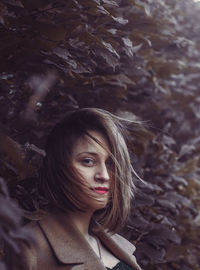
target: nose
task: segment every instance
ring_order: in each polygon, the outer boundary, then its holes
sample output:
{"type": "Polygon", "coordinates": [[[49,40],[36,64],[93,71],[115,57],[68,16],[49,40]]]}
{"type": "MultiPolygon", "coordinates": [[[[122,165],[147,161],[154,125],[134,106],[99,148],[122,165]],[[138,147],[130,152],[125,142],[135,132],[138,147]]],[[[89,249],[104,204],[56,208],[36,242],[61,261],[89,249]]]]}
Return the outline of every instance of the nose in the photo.
{"type": "Polygon", "coordinates": [[[109,180],[110,178],[109,172],[107,168],[106,164],[103,164],[99,166],[95,174],[95,181],[97,181],[104,182],[109,180]]]}

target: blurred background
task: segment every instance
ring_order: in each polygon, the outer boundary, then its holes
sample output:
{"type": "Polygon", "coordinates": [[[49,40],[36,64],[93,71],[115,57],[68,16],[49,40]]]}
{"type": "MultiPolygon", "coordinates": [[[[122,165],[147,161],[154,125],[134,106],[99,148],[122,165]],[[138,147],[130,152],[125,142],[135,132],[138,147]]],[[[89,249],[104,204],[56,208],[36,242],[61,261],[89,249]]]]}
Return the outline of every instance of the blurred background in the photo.
{"type": "MultiPolygon", "coordinates": [[[[2,179],[0,196],[6,200],[0,209],[0,238],[14,243],[16,237],[6,229],[8,223],[14,224],[9,230],[19,230],[18,236],[23,235],[20,231],[19,215],[29,218],[29,210],[36,214],[31,217],[37,219],[37,214],[41,204],[46,204],[38,194],[36,186],[38,168],[45,154],[44,147],[47,136],[54,125],[64,117],[68,110],[85,107],[96,107],[105,109],[131,120],[139,120],[142,124],[132,128],[129,147],[133,165],[139,175],[145,180],[146,185],[136,179],[137,191],[129,220],[121,232],[137,246],[136,256],[141,267],[146,270],[200,270],[200,264],[200,136],[200,85],[200,1],[186,0],[68,0],[0,0],[0,175],[2,179]],[[13,200],[21,205],[23,212],[9,211],[11,203],[5,188],[6,182],[13,200]]],[[[0,256],[3,260],[3,245],[1,244],[0,256]]]]}

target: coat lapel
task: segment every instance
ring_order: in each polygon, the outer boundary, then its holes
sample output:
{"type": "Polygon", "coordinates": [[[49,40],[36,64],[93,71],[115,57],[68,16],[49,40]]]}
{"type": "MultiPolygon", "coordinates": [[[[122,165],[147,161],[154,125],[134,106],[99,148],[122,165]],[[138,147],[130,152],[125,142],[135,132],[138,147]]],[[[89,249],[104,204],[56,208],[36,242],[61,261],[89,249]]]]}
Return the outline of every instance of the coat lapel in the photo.
{"type": "Polygon", "coordinates": [[[134,269],[137,270],[141,270],[140,266],[137,264],[135,256],[133,254],[136,248],[135,247],[135,246],[123,237],[117,234],[110,234],[103,231],[97,233],[96,234],[102,242],[118,259],[123,261],[129,265],[134,269]]]}
{"type": "Polygon", "coordinates": [[[77,269],[82,270],[89,270],[93,269],[98,270],[105,270],[98,257],[93,251],[87,242],[77,229],[76,230],[72,224],[68,222],[67,226],[64,225],[62,221],[59,217],[49,216],[39,221],[39,225],[41,229],[46,237],[52,249],[55,256],[61,263],[68,264],[77,264],[77,269]]]}
{"type": "MultiPolygon", "coordinates": [[[[58,216],[50,215],[39,221],[39,225],[50,245],[56,258],[63,264],[76,264],[79,270],[89,270],[93,269],[98,270],[104,270],[106,269],[102,264],[100,260],[88,243],[77,229],[73,225],[69,220],[67,224],[63,222],[62,217],[58,216]]],[[[136,262],[135,257],[132,255],[135,250],[135,246],[128,241],[124,238],[117,234],[113,235],[102,231],[100,232],[95,232],[96,235],[105,246],[119,259],[130,265],[132,267],[137,270],[141,270],[141,269],[136,262]]]]}

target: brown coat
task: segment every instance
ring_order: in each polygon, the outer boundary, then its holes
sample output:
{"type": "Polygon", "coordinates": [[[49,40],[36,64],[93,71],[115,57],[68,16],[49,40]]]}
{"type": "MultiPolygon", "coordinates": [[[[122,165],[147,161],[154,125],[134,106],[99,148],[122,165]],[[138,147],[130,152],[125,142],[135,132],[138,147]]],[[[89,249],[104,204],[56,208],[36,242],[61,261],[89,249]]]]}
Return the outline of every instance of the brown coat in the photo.
{"type": "MultiPolygon", "coordinates": [[[[27,226],[33,233],[36,238],[36,243],[30,247],[24,245],[21,256],[23,268],[25,270],[105,270],[105,268],[102,264],[97,256],[84,238],[72,225],[69,220],[68,224],[63,224],[62,220],[52,215],[50,215],[37,222],[32,222],[27,226]]],[[[141,270],[141,269],[136,262],[134,255],[132,255],[136,248],[131,243],[121,236],[116,234],[112,235],[104,232],[96,233],[96,234],[102,243],[120,260],[122,260],[129,265],[135,270],[141,270]]],[[[10,269],[14,270],[16,266],[10,266],[10,269]]]]}

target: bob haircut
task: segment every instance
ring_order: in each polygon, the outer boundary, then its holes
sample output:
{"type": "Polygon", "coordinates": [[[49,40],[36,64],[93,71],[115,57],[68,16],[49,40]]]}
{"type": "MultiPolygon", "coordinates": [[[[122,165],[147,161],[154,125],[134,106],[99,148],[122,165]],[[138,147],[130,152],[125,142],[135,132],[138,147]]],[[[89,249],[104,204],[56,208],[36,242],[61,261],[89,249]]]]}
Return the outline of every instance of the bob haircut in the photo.
{"type": "Polygon", "coordinates": [[[71,159],[73,147],[79,138],[84,137],[89,137],[99,143],[96,138],[93,138],[88,131],[97,131],[103,134],[107,139],[110,150],[109,155],[112,161],[111,197],[105,208],[98,210],[94,213],[92,225],[99,224],[98,228],[107,229],[111,232],[115,232],[124,222],[128,214],[130,207],[130,201],[135,187],[132,178],[132,172],[135,173],[131,165],[130,158],[125,140],[125,131],[124,124],[126,120],[120,118],[103,109],[89,108],[84,108],[69,112],[65,119],[54,127],[47,140],[46,147],[46,155],[40,169],[39,188],[43,196],[48,200],[50,205],[60,209],[64,212],[68,210],[77,211],[85,211],[88,207],[87,201],[84,192],[80,192],[80,188],[84,189],[84,184],[73,170],[71,163],[71,159]]]}

